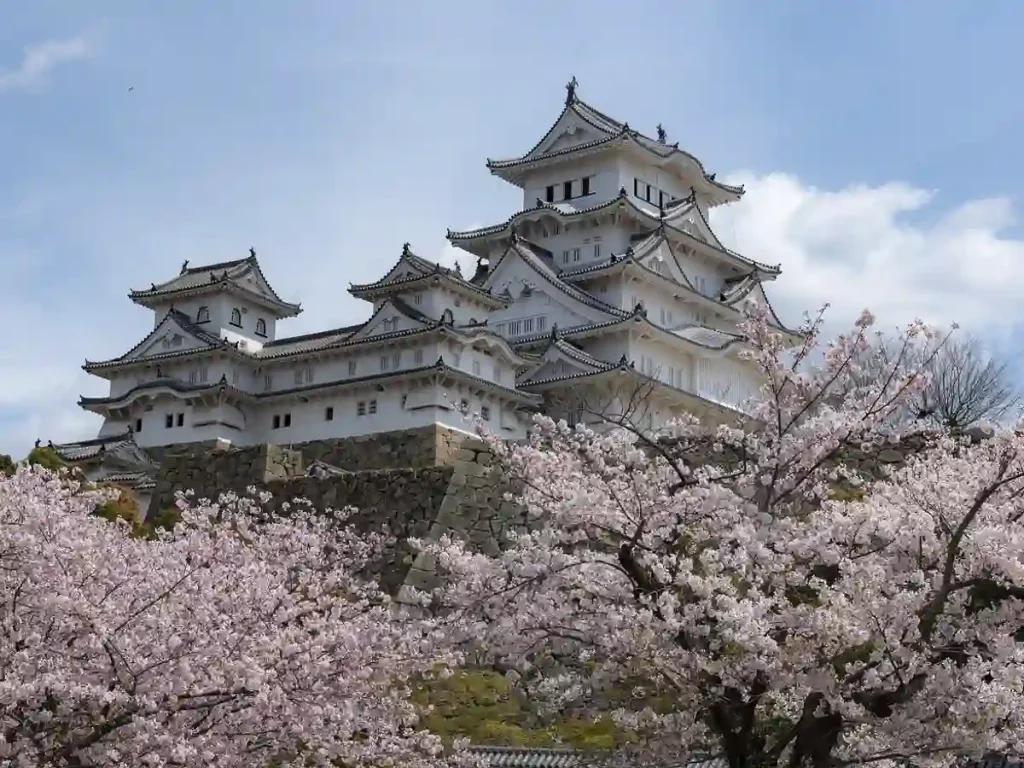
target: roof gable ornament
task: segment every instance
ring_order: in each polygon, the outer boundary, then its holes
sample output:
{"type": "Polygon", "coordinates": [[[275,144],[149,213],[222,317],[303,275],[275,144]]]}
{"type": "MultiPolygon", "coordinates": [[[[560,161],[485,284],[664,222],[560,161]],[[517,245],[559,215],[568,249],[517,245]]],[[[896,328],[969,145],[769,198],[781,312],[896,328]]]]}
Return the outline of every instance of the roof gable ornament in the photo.
{"type": "Polygon", "coordinates": [[[189,260],[185,259],[181,265],[180,274],[184,274],[187,270],[188,268],[189,260]]]}
{"type": "Polygon", "coordinates": [[[256,258],[256,253],[255,248],[251,247],[249,249],[250,258],[256,258]]]}
{"type": "Polygon", "coordinates": [[[404,242],[402,249],[402,256],[405,257],[409,256],[411,253],[411,246],[409,242],[404,242]]]}
{"type": "Polygon", "coordinates": [[[558,340],[559,336],[558,326],[556,322],[552,326],[551,334],[550,338],[552,342],[556,342],[558,340]]]}
{"type": "Polygon", "coordinates": [[[659,143],[664,144],[667,142],[667,135],[663,125],[659,123],[656,128],[658,141],[659,143]]]}
{"type": "Polygon", "coordinates": [[[576,91],[578,87],[578,82],[575,76],[572,76],[571,80],[565,85],[567,93],[565,104],[569,106],[574,103],[577,99],[576,91]]]}

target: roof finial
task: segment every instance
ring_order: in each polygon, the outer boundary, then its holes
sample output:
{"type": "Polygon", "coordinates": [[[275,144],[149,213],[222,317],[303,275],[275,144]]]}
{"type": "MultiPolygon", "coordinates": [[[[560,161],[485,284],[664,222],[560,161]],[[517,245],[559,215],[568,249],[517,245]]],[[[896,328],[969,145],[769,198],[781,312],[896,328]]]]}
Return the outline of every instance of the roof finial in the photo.
{"type": "Polygon", "coordinates": [[[556,322],[552,326],[551,337],[551,341],[554,342],[558,340],[558,327],[556,322]]]}
{"type": "Polygon", "coordinates": [[[667,135],[665,130],[663,126],[659,123],[656,128],[657,132],[658,141],[663,144],[665,144],[667,140],[667,135]]]}
{"type": "Polygon", "coordinates": [[[255,258],[256,256],[256,252],[254,247],[250,247],[249,250],[250,258],[255,258]]]}
{"type": "Polygon", "coordinates": [[[406,256],[410,255],[411,251],[411,247],[409,242],[404,242],[402,250],[402,256],[406,256]]]}
{"type": "Polygon", "coordinates": [[[182,264],[180,274],[184,274],[187,270],[189,262],[189,260],[185,259],[182,264]]]}
{"type": "Polygon", "coordinates": [[[578,82],[575,76],[574,75],[565,87],[567,91],[566,102],[565,101],[567,107],[576,101],[576,90],[578,86],[578,82]]]}

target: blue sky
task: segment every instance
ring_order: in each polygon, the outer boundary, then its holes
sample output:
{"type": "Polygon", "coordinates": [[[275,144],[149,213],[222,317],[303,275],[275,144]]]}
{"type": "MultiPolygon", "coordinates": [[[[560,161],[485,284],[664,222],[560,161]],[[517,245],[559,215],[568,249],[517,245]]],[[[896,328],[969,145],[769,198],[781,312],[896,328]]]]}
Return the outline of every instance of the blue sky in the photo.
{"type": "Polygon", "coordinates": [[[279,292],[307,308],[291,325],[294,333],[354,322],[366,314],[345,287],[380,276],[408,240],[425,256],[451,260],[444,231],[503,220],[520,204],[519,191],[488,175],[484,159],[517,154],[533,144],[558,114],[570,75],[579,79],[582,98],[650,133],[658,123],[721,176],[744,181],[750,191],[743,202],[713,219],[722,236],[756,259],[782,263],[784,272],[771,295],[788,318],[832,300],[839,321],[870,305],[884,322],[959,320],[1003,350],[1016,351],[1024,308],[1024,235],[1015,216],[1024,196],[1024,101],[1019,96],[1024,6],[1014,0],[988,0],[982,7],[960,2],[645,2],[376,2],[221,0],[217,3],[64,2],[0,0],[0,262],[6,279],[0,282],[0,450],[23,455],[35,437],[57,440],[93,436],[99,424],[74,406],[78,395],[103,393],[104,385],[79,371],[82,361],[119,355],[149,330],[150,316],[124,298],[128,290],[173,276],[184,258],[196,263],[243,256],[252,245],[279,292]]]}

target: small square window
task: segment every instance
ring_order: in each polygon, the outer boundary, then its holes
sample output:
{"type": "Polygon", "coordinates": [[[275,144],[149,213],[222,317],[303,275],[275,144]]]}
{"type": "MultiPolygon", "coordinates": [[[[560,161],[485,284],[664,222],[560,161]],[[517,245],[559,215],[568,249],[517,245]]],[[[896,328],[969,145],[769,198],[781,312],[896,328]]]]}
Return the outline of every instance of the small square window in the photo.
{"type": "Polygon", "coordinates": [[[291,427],[291,413],[285,413],[283,419],[283,423],[284,427],[291,427]]]}
{"type": "Polygon", "coordinates": [[[327,406],[325,409],[325,421],[332,421],[334,417],[334,408],[331,406],[327,406]]]}
{"type": "Polygon", "coordinates": [[[369,401],[368,408],[368,412],[371,414],[375,414],[377,411],[377,403],[376,399],[372,399],[374,400],[369,401]]]}
{"type": "Polygon", "coordinates": [[[490,420],[490,410],[488,406],[481,406],[481,418],[484,420],[490,420]]]}
{"type": "Polygon", "coordinates": [[[165,414],[165,428],[172,428],[174,423],[174,418],[173,414],[165,414]]]}
{"type": "Polygon", "coordinates": [[[281,424],[281,419],[280,415],[273,415],[272,429],[276,429],[280,428],[281,424]]]}
{"type": "Polygon", "coordinates": [[[135,432],[138,433],[142,431],[143,425],[143,420],[140,418],[135,420],[135,432]]]}
{"type": "Polygon", "coordinates": [[[359,401],[357,405],[357,416],[364,416],[366,413],[366,405],[365,401],[359,401]]]}
{"type": "Polygon", "coordinates": [[[182,413],[178,413],[177,416],[177,425],[178,427],[182,427],[184,423],[184,414],[182,413]]]}

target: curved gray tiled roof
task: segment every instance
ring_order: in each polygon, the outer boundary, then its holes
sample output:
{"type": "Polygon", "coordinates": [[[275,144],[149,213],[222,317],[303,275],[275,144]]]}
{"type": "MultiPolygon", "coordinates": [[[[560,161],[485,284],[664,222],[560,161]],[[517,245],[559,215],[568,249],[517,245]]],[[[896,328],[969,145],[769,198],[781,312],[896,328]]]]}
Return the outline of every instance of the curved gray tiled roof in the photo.
{"type": "Polygon", "coordinates": [[[477,274],[467,280],[458,269],[453,269],[416,255],[406,243],[399,259],[388,271],[384,278],[370,283],[360,284],[350,284],[348,291],[354,295],[386,287],[403,287],[433,277],[441,277],[451,281],[466,289],[475,295],[497,302],[504,303],[503,299],[477,285],[477,274]],[[388,280],[387,276],[403,262],[407,262],[420,274],[388,280]]]}
{"type": "MultiPolygon", "coordinates": [[[[489,766],[497,768],[588,768],[601,765],[606,760],[613,765],[627,767],[631,764],[628,757],[624,759],[618,758],[613,754],[603,754],[599,752],[588,753],[569,749],[504,747],[494,746],[479,746],[470,748],[470,752],[485,758],[489,766]]],[[[683,764],[691,768],[727,768],[728,764],[725,758],[695,757],[683,764]]]]}
{"type": "MultiPolygon", "coordinates": [[[[504,222],[475,230],[457,231],[448,230],[447,238],[454,243],[463,240],[471,240],[500,233],[513,226],[516,220],[534,213],[539,209],[549,211],[561,218],[570,218],[587,216],[620,205],[627,205],[642,216],[650,220],[653,226],[664,226],[744,264],[777,275],[781,270],[780,265],[769,265],[755,260],[712,242],[707,242],[697,237],[692,233],[676,225],[677,220],[691,209],[680,209],[679,213],[663,216],[639,205],[629,196],[625,189],[620,189],[619,195],[609,200],[584,208],[574,209],[571,213],[562,211],[554,204],[542,203],[537,207],[516,212],[504,222]]],[[[707,224],[706,219],[700,214],[703,221],[707,224]]]]}
{"type": "Polygon", "coordinates": [[[270,398],[317,391],[334,387],[343,387],[370,382],[429,373],[447,373],[472,381],[478,386],[524,401],[532,401],[537,397],[530,393],[517,390],[447,365],[440,357],[437,362],[433,365],[324,382],[268,392],[249,392],[228,384],[225,378],[211,384],[189,384],[169,379],[158,379],[138,385],[116,397],[80,397],[79,405],[83,407],[91,405],[104,405],[121,401],[140,391],[165,387],[186,394],[196,394],[202,392],[229,391],[240,397],[259,401],[270,398]]]}
{"type": "Polygon", "coordinates": [[[106,451],[111,450],[134,443],[134,436],[131,430],[114,435],[90,439],[72,443],[54,444],[50,442],[49,447],[53,449],[61,459],[67,462],[76,462],[90,459],[106,451]]]}
{"type": "Polygon", "coordinates": [[[163,298],[171,299],[175,296],[211,286],[233,283],[251,271],[255,272],[257,276],[269,292],[269,296],[264,296],[244,286],[238,286],[241,290],[278,305],[286,310],[286,314],[297,314],[301,312],[301,306],[286,301],[280,297],[263,274],[255,255],[255,251],[251,249],[249,257],[188,268],[186,261],[179,275],[149,289],[131,291],[128,296],[134,301],[163,298]]]}

